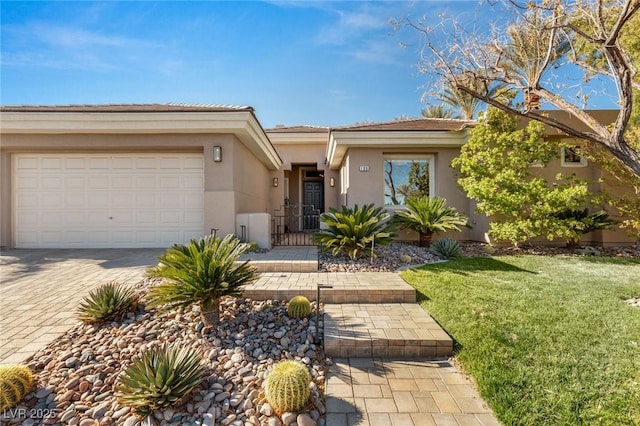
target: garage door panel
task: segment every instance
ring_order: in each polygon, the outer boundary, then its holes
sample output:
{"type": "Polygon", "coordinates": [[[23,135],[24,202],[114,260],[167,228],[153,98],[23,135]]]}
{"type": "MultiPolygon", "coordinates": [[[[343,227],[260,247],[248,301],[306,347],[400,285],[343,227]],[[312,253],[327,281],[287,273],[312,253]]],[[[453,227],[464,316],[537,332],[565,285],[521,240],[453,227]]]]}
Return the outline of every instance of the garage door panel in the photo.
{"type": "Polygon", "coordinates": [[[88,159],[81,157],[68,157],[64,159],[64,168],[67,170],[74,170],[85,169],[86,167],[86,160],[88,159]]]}
{"type": "Polygon", "coordinates": [[[86,198],[84,193],[77,193],[73,194],[66,194],[64,197],[65,209],[84,208],[86,204],[86,198]]]}
{"type": "Polygon", "coordinates": [[[34,208],[34,209],[38,207],[38,198],[37,194],[33,193],[29,194],[30,193],[22,193],[16,196],[16,208],[20,210],[24,210],[34,208]]]}
{"type": "Polygon", "coordinates": [[[84,220],[83,214],[78,214],[78,212],[74,212],[72,211],[65,213],[58,211],[42,211],[38,214],[40,215],[39,225],[50,228],[55,228],[56,226],[60,226],[60,224],[74,224],[80,221],[84,220]],[[77,217],[80,216],[80,219],[77,217]]]}
{"type": "Polygon", "coordinates": [[[35,209],[30,211],[25,211],[21,216],[16,218],[16,226],[24,227],[26,229],[33,227],[37,227],[39,224],[39,212],[35,209]]]}
{"type": "Polygon", "coordinates": [[[203,203],[202,197],[199,196],[195,194],[188,194],[188,193],[183,195],[183,206],[187,208],[201,208],[203,203]]]}
{"type": "Polygon", "coordinates": [[[98,157],[94,158],[89,158],[88,161],[88,165],[89,169],[93,170],[97,169],[98,170],[102,170],[109,169],[110,167],[111,162],[110,161],[110,157],[98,157]]]}
{"type": "Polygon", "coordinates": [[[44,189],[51,189],[49,190],[59,189],[63,188],[63,180],[61,177],[49,174],[45,174],[40,176],[40,187],[44,189]]]}
{"type": "Polygon", "coordinates": [[[48,170],[53,169],[61,169],[63,166],[63,162],[61,158],[53,157],[55,158],[47,157],[43,157],[40,161],[40,169],[48,170]]]}
{"type": "Polygon", "coordinates": [[[56,154],[14,156],[14,217],[16,246],[25,248],[48,247],[164,247],[179,242],[187,242],[192,237],[201,237],[203,227],[203,155],[191,154],[113,154],[56,154]]]}
{"type": "Polygon", "coordinates": [[[194,210],[190,211],[184,211],[183,214],[184,218],[183,219],[184,223],[193,227],[203,223],[203,214],[201,210],[194,210]]]}
{"type": "Polygon", "coordinates": [[[16,169],[19,170],[30,170],[28,169],[34,170],[39,169],[38,158],[31,156],[22,156],[16,160],[16,169]]]}
{"type": "Polygon", "coordinates": [[[186,189],[194,189],[203,190],[204,186],[204,181],[202,177],[198,177],[196,176],[194,177],[184,177],[183,180],[183,188],[186,189]]]}
{"type": "Polygon", "coordinates": [[[132,188],[133,186],[133,180],[131,176],[113,176],[111,179],[111,188],[114,189],[119,189],[128,190],[132,188]]]}
{"type": "Polygon", "coordinates": [[[64,188],[67,190],[84,190],[85,188],[86,177],[82,175],[76,175],[74,176],[69,176],[64,179],[64,188]]]}
{"type": "Polygon", "coordinates": [[[33,176],[35,177],[22,177],[18,179],[16,179],[16,185],[18,189],[26,190],[31,189],[37,189],[39,186],[38,177],[33,176]]]}
{"type": "Polygon", "coordinates": [[[39,231],[34,231],[23,230],[16,232],[16,247],[37,247],[39,244],[39,231]]]}
{"type": "Polygon", "coordinates": [[[45,193],[40,196],[40,207],[47,209],[47,208],[51,208],[64,209],[64,195],[61,193],[45,193]]]}
{"type": "Polygon", "coordinates": [[[142,189],[155,190],[156,186],[156,176],[152,175],[153,176],[136,176],[135,183],[136,188],[138,189],[142,189]]]}

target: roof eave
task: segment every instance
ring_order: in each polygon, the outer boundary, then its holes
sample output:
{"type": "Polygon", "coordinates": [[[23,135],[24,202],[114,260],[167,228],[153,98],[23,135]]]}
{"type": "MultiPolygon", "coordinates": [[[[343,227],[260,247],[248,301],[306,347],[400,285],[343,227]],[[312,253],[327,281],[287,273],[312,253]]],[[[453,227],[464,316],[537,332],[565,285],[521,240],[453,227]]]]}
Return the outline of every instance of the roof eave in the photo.
{"type": "Polygon", "coordinates": [[[423,148],[427,147],[442,148],[461,147],[466,141],[468,137],[468,128],[456,131],[360,131],[356,132],[348,131],[332,130],[326,152],[327,164],[333,171],[339,169],[349,149],[358,147],[365,148],[423,148]]]}
{"type": "Polygon", "coordinates": [[[276,170],[281,166],[282,162],[266,134],[252,111],[248,109],[236,111],[190,112],[51,112],[25,112],[3,111],[0,117],[0,134],[163,134],[167,133],[188,134],[204,133],[233,134],[271,170],[276,170]]]}

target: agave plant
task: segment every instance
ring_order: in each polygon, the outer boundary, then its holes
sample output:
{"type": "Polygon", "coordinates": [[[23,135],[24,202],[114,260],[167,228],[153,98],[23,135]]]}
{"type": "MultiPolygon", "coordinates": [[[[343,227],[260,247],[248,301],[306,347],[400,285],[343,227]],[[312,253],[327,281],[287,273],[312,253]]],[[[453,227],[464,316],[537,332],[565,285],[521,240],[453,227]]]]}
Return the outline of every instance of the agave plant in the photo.
{"type": "Polygon", "coordinates": [[[258,276],[255,268],[249,266],[249,262],[237,263],[237,259],[246,251],[248,245],[228,234],[224,239],[208,236],[198,240],[191,240],[190,245],[175,245],[161,256],[158,266],[150,268],[146,276],[164,279],[163,283],[151,289],[147,296],[149,306],[167,309],[185,308],[198,303],[203,322],[208,325],[217,325],[219,321],[219,302],[223,296],[240,296],[243,286],[254,281],[258,276]]]}
{"type": "Polygon", "coordinates": [[[165,345],[143,352],[139,357],[134,359],[132,363],[121,375],[118,380],[118,398],[123,404],[133,408],[137,415],[145,416],[154,410],[169,407],[180,402],[185,396],[203,380],[204,372],[201,366],[201,356],[194,350],[190,348],[170,348],[165,345]]]}
{"type": "Polygon", "coordinates": [[[114,318],[127,312],[137,301],[137,297],[133,289],[116,282],[109,282],[90,292],[82,301],[77,309],[80,320],[87,323],[94,323],[114,318]]]}
{"type": "Polygon", "coordinates": [[[458,212],[454,208],[446,206],[446,199],[439,197],[424,197],[409,198],[407,201],[407,210],[400,210],[396,212],[392,221],[401,228],[414,230],[419,233],[419,245],[422,247],[430,245],[433,235],[451,230],[460,231],[460,226],[468,226],[468,221],[467,217],[458,212]]]}
{"type": "Polygon", "coordinates": [[[341,210],[333,209],[321,215],[320,221],[328,227],[314,234],[314,241],[322,245],[324,249],[332,251],[334,256],[343,251],[353,260],[365,252],[373,256],[375,245],[387,245],[393,240],[392,224],[387,220],[389,216],[381,207],[375,208],[373,203],[360,208],[356,204],[353,209],[344,205],[341,210]]]}
{"type": "Polygon", "coordinates": [[[461,255],[461,249],[460,245],[457,241],[450,238],[444,238],[436,241],[432,243],[429,251],[434,254],[444,259],[450,259],[458,257],[461,255]]]}

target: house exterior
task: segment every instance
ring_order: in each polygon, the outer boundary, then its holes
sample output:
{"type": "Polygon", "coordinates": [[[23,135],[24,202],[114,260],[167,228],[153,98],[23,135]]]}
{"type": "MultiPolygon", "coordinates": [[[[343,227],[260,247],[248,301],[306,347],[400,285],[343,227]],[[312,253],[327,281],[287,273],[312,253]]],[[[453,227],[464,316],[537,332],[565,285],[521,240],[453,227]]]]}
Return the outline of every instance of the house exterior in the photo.
{"type": "MultiPolygon", "coordinates": [[[[467,139],[473,120],[418,119],[332,128],[301,126],[263,129],[251,107],[206,105],[153,104],[147,105],[49,106],[0,106],[0,246],[9,248],[164,247],[210,233],[221,235],[232,233],[261,245],[309,243],[310,231],[318,227],[318,214],[333,207],[373,204],[393,210],[401,207],[408,191],[421,191],[445,197],[451,205],[469,216],[474,227],[451,237],[485,241],[489,218],[476,214],[474,203],[457,187],[455,174],[449,165],[467,139]]],[[[539,172],[551,176],[569,170],[585,177],[599,178],[601,171],[577,155],[563,153],[561,160],[539,172]]],[[[633,242],[620,231],[607,231],[589,234],[582,242],[609,245],[633,242]]],[[[564,138],[553,129],[548,129],[549,138],[564,138]]],[[[402,234],[401,238],[415,238],[410,234],[402,234]]]]}

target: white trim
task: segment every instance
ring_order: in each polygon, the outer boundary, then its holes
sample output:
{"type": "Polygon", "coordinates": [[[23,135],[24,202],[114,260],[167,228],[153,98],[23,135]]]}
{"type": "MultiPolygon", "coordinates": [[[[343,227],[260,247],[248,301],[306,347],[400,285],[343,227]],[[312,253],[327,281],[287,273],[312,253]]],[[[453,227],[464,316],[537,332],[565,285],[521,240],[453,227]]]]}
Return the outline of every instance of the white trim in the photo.
{"type": "Polygon", "coordinates": [[[579,155],[580,159],[580,162],[566,162],[565,157],[565,150],[569,147],[561,147],[560,157],[561,161],[561,167],[575,168],[578,167],[587,167],[588,163],[587,159],[585,155],[579,155]]]}

